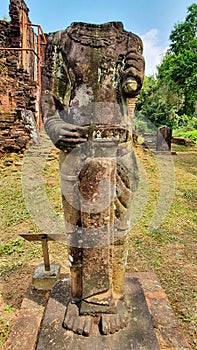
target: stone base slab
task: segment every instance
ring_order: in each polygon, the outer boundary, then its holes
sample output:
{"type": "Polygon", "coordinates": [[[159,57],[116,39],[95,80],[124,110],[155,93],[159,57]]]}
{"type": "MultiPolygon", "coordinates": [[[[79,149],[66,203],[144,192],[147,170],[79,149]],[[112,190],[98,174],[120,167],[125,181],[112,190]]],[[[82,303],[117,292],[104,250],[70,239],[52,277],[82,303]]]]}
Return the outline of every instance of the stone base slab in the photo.
{"type": "Polygon", "coordinates": [[[140,349],[147,350],[159,350],[159,346],[153,327],[151,318],[141,285],[137,278],[131,278],[127,277],[125,285],[126,299],[128,306],[129,315],[128,326],[125,328],[114,334],[104,336],[100,334],[98,325],[94,324],[93,327],[92,334],[88,337],[82,336],[75,334],[71,331],[66,330],[62,327],[62,323],[66,311],[66,307],[70,300],[70,281],[60,281],[54,286],[46,309],[36,350],[52,350],[56,349],[67,350],[90,350],[94,349],[101,350],[129,350],[131,349],[136,350],[140,349]]]}
{"type": "MultiPolygon", "coordinates": [[[[75,349],[86,350],[91,349],[100,350],[116,349],[127,350],[153,350],[183,350],[190,349],[173,313],[166,295],[161,287],[157,277],[154,273],[146,273],[129,273],[126,277],[126,284],[130,290],[131,285],[135,285],[134,297],[135,301],[139,300],[143,300],[143,309],[141,309],[142,305],[137,305],[130,316],[133,328],[131,331],[130,343],[127,339],[127,344],[124,348],[123,341],[124,335],[120,331],[115,334],[107,336],[101,336],[97,333],[97,329],[94,330],[96,337],[84,338],[86,337],[75,335],[69,331],[65,331],[61,326],[64,316],[67,304],[70,297],[70,291],[65,292],[61,289],[57,300],[56,292],[52,293],[47,305],[44,318],[42,319],[44,311],[43,302],[40,301],[45,300],[43,292],[29,289],[27,295],[23,301],[17,322],[15,324],[8,340],[5,346],[4,350],[38,350],[45,349],[62,350],[66,349],[70,350],[75,349]],[[144,346],[144,337],[151,340],[150,347],[144,346]],[[81,342],[72,344],[74,337],[80,338],[81,342]],[[90,342],[91,347],[84,347],[83,342],[90,342]],[[99,347],[98,338],[102,337],[102,347],[99,347]],[[59,337],[62,331],[63,345],[61,339],[57,337],[59,333],[59,337]],[[44,339],[49,343],[44,347],[44,339]],[[112,342],[113,337],[119,337],[112,342]],[[47,329],[49,338],[47,341],[47,329]],[[54,307],[50,312],[51,305],[54,307]],[[43,326],[40,328],[41,320],[43,326]],[[157,342],[154,339],[156,334],[157,342]],[[51,343],[54,344],[50,349],[51,343]],[[153,348],[154,343],[157,347],[153,348]],[[41,336],[44,337],[41,341],[41,336]],[[140,296],[138,293],[140,289],[140,296]],[[39,330],[40,334],[38,339],[39,330]],[[134,333],[136,337],[133,337],[134,333]]],[[[69,285],[69,278],[66,283],[69,285]]],[[[128,332],[127,328],[124,334],[128,332]]]]}

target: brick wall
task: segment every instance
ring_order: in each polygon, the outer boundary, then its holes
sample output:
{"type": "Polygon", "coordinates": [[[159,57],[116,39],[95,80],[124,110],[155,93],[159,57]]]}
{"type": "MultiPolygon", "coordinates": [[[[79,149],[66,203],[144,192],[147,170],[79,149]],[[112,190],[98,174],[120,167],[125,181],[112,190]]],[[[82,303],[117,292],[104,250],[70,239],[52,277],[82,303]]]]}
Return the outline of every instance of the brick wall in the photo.
{"type": "MultiPolygon", "coordinates": [[[[37,64],[34,53],[29,51],[1,50],[0,53],[0,154],[7,152],[13,152],[23,151],[26,147],[32,135],[35,137],[35,130],[32,134],[32,125],[35,125],[35,121],[38,111],[36,111],[38,88],[36,78],[37,68],[37,64]],[[29,118],[24,118],[26,112],[29,118]],[[29,124],[30,117],[32,120],[29,124]]],[[[10,22],[0,21],[0,47],[7,48],[20,48],[25,47],[32,48],[35,46],[36,36],[31,26],[23,25],[30,21],[28,16],[29,10],[23,0],[10,0],[10,22]]]]}

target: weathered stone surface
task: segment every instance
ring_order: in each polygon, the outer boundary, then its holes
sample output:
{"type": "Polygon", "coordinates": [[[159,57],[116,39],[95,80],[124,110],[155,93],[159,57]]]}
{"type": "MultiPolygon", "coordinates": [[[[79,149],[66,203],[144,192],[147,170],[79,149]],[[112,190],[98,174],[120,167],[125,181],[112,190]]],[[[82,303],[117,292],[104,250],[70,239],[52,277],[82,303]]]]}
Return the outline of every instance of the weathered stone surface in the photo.
{"type": "Polygon", "coordinates": [[[192,139],[188,139],[187,137],[187,139],[182,137],[177,137],[173,136],[172,139],[172,143],[180,145],[186,145],[184,146],[195,144],[193,140],[192,139]]]}
{"type": "Polygon", "coordinates": [[[81,197],[81,217],[82,227],[88,229],[87,232],[84,230],[83,240],[87,242],[86,246],[91,248],[83,248],[82,277],[82,283],[83,287],[82,292],[81,314],[85,313],[90,314],[92,306],[92,312],[103,312],[113,306],[112,303],[112,280],[111,276],[112,266],[112,259],[113,249],[108,246],[99,248],[87,243],[92,241],[96,242],[99,238],[102,243],[102,236],[104,233],[106,241],[112,241],[111,237],[113,234],[113,227],[111,227],[114,220],[114,212],[112,204],[115,190],[116,166],[112,161],[100,158],[96,158],[88,162],[82,169],[79,176],[80,183],[79,185],[79,189],[81,197]],[[110,291],[106,297],[100,298],[100,294],[108,291],[110,291]],[[105,190],[101,191],[102,184],[105,184],[105,190]],[[104,226],[106,229],[102,230],[104,226]]]}
{"type": "MultiPolygon", "coordinates": [[[[60,156],[61,185],[66,226],[69,248],[69,259],[71,267],[71,285],[73,301],[77,302],[81,318],[84,314],[93,315],[104,313],[117,313],[116,305],[119,299],[123,298],[126,253],[124,237],[130,229],[131,202],[133,193],[137,186],[137,168],[132,146],[132,121],[136,97],[141,88],[144,75],[144,65],[142,41],[137,35],[124,30],[122,23],[118,22],[111,22],[99,25],[82,23],[72,23],[65,31],[49,34],[46,52],[46,62],[43,72],[43,88],[42,109],[45,122],[45,128],[53,143],[63,151],[60,156]],[[116,254],[112,247],[116,243],[116,254]]],[[[65,322],[70,330],[70,322],[66,316],[65,322]]],[[[108,317],[113,323],[114,315],[108,317]]],[[[104,315],[101,320],[105,319],[104,315]]]]}
{"type": "Polygon", "coordinates": [[[60,265],[58,264],[51,264],[50,267],[50,271],[46,271],[45,268],[44,264],[40,264],[36,269],[33,276],[32,281],[33,287],[39,290],[51,290],[53,286],[60,278],[60,265]]]}
{"type": "Polygon", "coordinates": [[[38,334],[43,315],[45,305],[47,300],[45,296],[45,292],[41,291],[34,290],[30,287],[27,292],[27,294],[22,303],[17,320],[12,329],[12,331],[5,345],[4,350],[35,350],[37,339],[38,334]]]}
{"type": "Polygon", "coordinates": [[[154,329],[158,339],[161,350],[169,349],[176,350],[183,350],[190,349],[190,347],[183,332],[181,330],[177,320],[175,317],[170,305],[169,301],[161,286],[155,273],[151,272],[147,273],[146,272],[142,273],[132,273],[127,275],[138,278],[139,278],[145,295],[146,300],[151,316],[154,329]]]}
{"type": "MultiPolygon", "coordinates": [[[[120,93],[117,89],[119,80],[123,82],[123,77],[135,77],[137,82],[135,89],[132,94],[136,96],[142,86],[144,71],[144,61],[142,55],[143,49],[141,39],[136,35],[130,32],[126,32],[121,22],[112,22],[100,25],[81,23],[73,23],[66,30],[52,34],[48,38],[48,43],[46,53],[46,64],[43,73],[43,93],[46,88],[56,99],[55,104],[55,108],[60,111],[68,106],[80,107],[76,116],[72,113],[67,117],[67,121],[74,124],[79,123],[86,125],[90,125],[90,118],[100,118],[100,124],[108,124],[113,125],[113,119],[115,119],[115,124],[122,121],[115,115],[112,104],[122,103],[120,93]],[[98,105],[99,111],[91,116],[87,112],[88,104],[94,102],[99,102],[103,103],[103,111],[102,104],[98,105]],[[111,103],[108,107],[103,102],[111,103]],[[66,71],[63,65],[66,63],[66,71]],[[61,74],[56,74],[61,71],[61,74]]],[[[93,119],[92,122],[99,124],[99,120],[93,119]]],[[[43,104],[43,111],[46,116],[46,111],[43,104]]],[[[124,93],[129,96],[128,91],[124,93]]]]}
{"type": "Polygon", "coordinates": [[[171,146],[172,130],[171,128],[165,125],[166,126],[161,126],[157,131],[157,138],[156,151],[169,151],[171,150],[171,146]]]}
{"type": "Polygon", "coordinates": [[[154,133],[143,132],[139,134],[143,137],[144,141],[142,144],[143,147],[146,148],[151,149],[149,150],[155,151],[156,149],[157,139],[157,135],[154,133]]]}

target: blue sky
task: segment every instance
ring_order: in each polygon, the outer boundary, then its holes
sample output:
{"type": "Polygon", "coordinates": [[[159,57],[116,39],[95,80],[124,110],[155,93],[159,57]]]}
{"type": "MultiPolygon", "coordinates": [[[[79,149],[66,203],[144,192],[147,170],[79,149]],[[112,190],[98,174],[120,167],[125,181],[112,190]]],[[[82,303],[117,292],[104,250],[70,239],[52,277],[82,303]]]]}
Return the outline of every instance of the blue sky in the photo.
{"type": "MultiPolygon", "coordinates": [[[[174,24],[179,22],[184,21],[187,11],[188,6],[195,2],[191,0],[25,0],[30,10],[29,16],[31,21],[36,24],[40,24],[45,32],[51,32],[66,28],[71,22],[78,21],[93,23],[102,23],[115,20],[123,22],[125,29],[133,32],[139,35],[143,40],[145,49],[144,54],[146,62],[146,74],[151,74],[155,72],[156,65],[160,63],[162,57],[169,43],[168,39],[174,24]]],[[[5,15],[8,17],[9,0],[0,0],[0,19],[5,15]]]]}

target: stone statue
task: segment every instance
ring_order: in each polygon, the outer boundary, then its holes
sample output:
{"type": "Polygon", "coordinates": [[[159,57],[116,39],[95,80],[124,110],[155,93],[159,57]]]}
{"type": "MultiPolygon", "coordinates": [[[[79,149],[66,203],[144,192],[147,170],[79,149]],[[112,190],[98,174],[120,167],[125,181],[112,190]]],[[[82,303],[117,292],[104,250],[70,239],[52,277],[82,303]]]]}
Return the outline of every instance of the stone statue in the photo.
{"type": "Polygon", "coordinates": [[[124,280],[127,251],[127,234],[130,230],[131,205],[134,191],[137,187],[138,178],[137,167],[132,144],[132,114],[134,109],[136,97],[142,86],[144,74],[144,65],[142,41],[137,35],[124,30],[122,23],[118,22],[112,22],[99,25],[80,23],[74,23],[65,30],[50,34],[46,50],[46,62],[43,73],[42,109],[45,129],[52,141],[60,150],[60,170],[62,197],[69,254],[69,259],[71,274],[71,301],[68,306],[63,324],[65,328],[69,329],[79,334],[90,335],[93,322],[97,324],[103,335],[113,333],[126,326],[127,309],[124,300],[124,280]]]}

